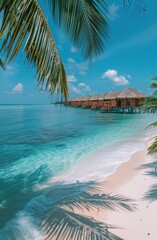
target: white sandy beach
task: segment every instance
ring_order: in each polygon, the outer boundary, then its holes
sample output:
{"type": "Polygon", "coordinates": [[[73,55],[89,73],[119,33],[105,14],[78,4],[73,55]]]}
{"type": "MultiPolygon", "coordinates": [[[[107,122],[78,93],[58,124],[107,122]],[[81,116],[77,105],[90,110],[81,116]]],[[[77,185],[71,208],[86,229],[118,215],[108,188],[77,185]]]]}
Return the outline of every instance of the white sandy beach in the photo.
{"type": "Polygon", "coordinates": [[[106,212],[105,216],[102,216],[102,220],[107,223],[111,223],[120,227],[122,229],[117,229],[113,231],[116,234],[124,239],[129,240],[146,240],[148,239],[153,240],[157,239],[157,207],[157,202],[149,202],[143,199],[144,194],[148,191],[150,186],[154,183],[154,178],[153,180],[151,176],[145,175],[146,170],[137,169],[143,164],[151,162],[153,159],[147,156],[147,151],[141,151],[143,152],[138,152],[133,155],[130,161],[122,164],[117,170],[114,175],[110,176],[107,181],[102,188],[105,193],[109,193],[120,194],[135,199],[138,208],[135,212],[131,213],[117,212],[106,212]]]}
{"type": "Polygon", "coordinates": [[[122,163],[113,174],[108,177],[104,182],[98,184],[102,192],[106,194],[121,195],[133,199],[137,206],[137,210],[133,212],[113,211],[106,211],[102,210],[98,211],[90,211],[90,213],[87,211],[82,214],[84,214],[94,218],[99,221],[116,226],[118,228],[109,230],[123,239],[128,240],[157,240],[157,202],[150,202],[144,199],[144,194],[150,189],[151,185],[155,184],[155,179],[148,175],[146,175],[146,169],[141,168],[141,165],[153,162],[155,160],[153,156],[147,155],[147,148],[151,141],[147,142],[145,150],[139,151],[133,154],[129,161],[122,163]]]}
{"type": "MultiPolygon", "coordinates": [[[[99,188],[101,189],[102,193],[116,195],[116,194],[124,196],[134,200],[133,202],[137,204],[137,208],[134,212],[112,211],[103,211],[105,210],[97,211],[94,210],[89,212],[87,211],[83,212],[83,215],[87,215],[94,218],[98,221],[117,226],[117,228],[110,231],[122,238],[126,240],[157,240],[157,202],[150,202],[144,199],[144,195],[156,181],[150,175],[146,175],[146,169],[141,168],[142,165],[155,161],[154,157],[147,155],[147,148],[150,144],[152,140],[150,138],[149,142],[147,139],[145,150],[138,151],[133,154],[129,160],[123,163],[118,167],[114,173],[109,176],[106,180],[98,184],[99,188]]],[[[77,209],[76,212],[80,213],[77,209]]]]}
{"type": "Polygon", "coordinates": [[[147,150],[143,151],[140,151],[133,154],[130,160],[124,163],[117,168],[116,172],[112,175],[110,175],[106,181],[100,184],[101,189],[103,193],[119,194],[123,195],[135,200],[135,202],[137,205],[137,211],[129,213],[127,212],[114,212],[108,211],[92,212],[90,215],[98,220],[108,224],[110,224],[120,227],[111,231],[125,240],[146,240],[148,239],[153,240],[157,240],[157,202],[149,202],[143,199],[144,194],[148,191],[150,187],[155,181],[149,175],[145,175],[146,171],[145,169],[140,169],[141,165],[154,161],[153,157],[147,155],[147,150]]]}

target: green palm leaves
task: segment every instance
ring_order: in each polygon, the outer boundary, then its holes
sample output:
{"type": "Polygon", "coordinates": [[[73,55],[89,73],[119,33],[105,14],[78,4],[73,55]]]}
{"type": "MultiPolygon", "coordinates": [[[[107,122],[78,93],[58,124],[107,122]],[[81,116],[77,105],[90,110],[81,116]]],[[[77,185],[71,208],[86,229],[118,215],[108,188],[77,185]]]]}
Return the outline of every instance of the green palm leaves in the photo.
{"type": "Polygon", "coordinates": [[[152,96],[149,97],[145,100],[143,110],[144,108],[144,112],[150,113],[154,113],[153,114],[157,112],[157,98],[152,95],[152,96]]]}
{"type": "Polygon", "coordinates": [[[131,211],[135,210],[135,204],[131,203],[133,202],[127,198],[116,195],[117,196],[113,196],[106,194],[101,194],[95,193],[96,189],[92,185],[91,183],[82,184],[78,183],[74,184],[63,185],[56,189],[54,189],[48,193],[49,198],[53,203],[49,210],[46,214],[42,221],[41,227],[44,232],[46,236],[45,239],[56,239],[60,240],[64,238],[64,239],[69,240],[87,240],[91,239],[104,240],[123,240],[109,231],[115,226],[105,224],[94,219],[86,216],[82,215],[84,210],[88,210],[89,211],[93,209],[99,210],[103,209],[110,210],[122,210],[131,211]],[[75,211],[79,209],[80,215],[75,211]]]}
{"type": "MultiPolygon", "coordinates": [[[[157,79],[156,77],[151,80],[150,88],[154,90],[153,94],[151,94],[153,95],[147,98],[146,99],[143,106],[143,110],[144,112],[156,114],[157,112],[157,97],[156,99],[157,91],[157,82],[156,84],[157,79]]],[[[148,149],[148,153],[151,154],[155,153],[156,151],[157,153],[157,136],[154,141],[148,149]]],[[[157,122],[155,122],[151,123],[151,124],[147,126],[147,128],[150,127],[155,127],[157,126],[157,122]]]]}
{"type": "Polygon", "coordinates": [[[4,69],[5,69],[5,65],[1,58],[0,59],[0,67],[4,69]]]}
{"type": "MultiPolygon", "coordinates": [[[[0,32],[0,38],[3,38],[2,45],[2,49],[6,54],[6,60],[9,62],[13,60],[19,52],[22,47],[25,52],[27,61],[36,67],[36,72],[38,85],[40,85],[42,89],[47,90],[51,93],[57,92],[58,94],[66,99],[68,95],[67,81],[64,67],[58,52],[55,41],[48,23],[37,0],[2,0],[0,6],[0,11],[2,14],[2,24],[0,32]]],[[[104,43],[108,36],[108,25],[105,18],[106,8],[105,0],[99,0],[95,1],[91,0],[49,0],[52,11],[52,17],[61,29],[71,38],[73,45],[82,50],[82,53],[85,59],[91,59],[94,57],[99,55],[104,52],[104,43]]]]}
{"type": "Polygon", "coordinates": [[[40,84],[42,89],[43,88],[53,93],[56,91],[60,94],[66,98],[68,95],[67,85],[65,71],[56,47],[56,45],[45,17],[39,5],[36,0],[10,0],[6,1],[2,1],[0,11],[4,11],[2,25],[0,35],[3,36],[6,30],[6,36],[3,42],[2,48],[6,53],[6,60],[11,61],[18,53],[23,43],[25,42],[24,50],[26,53],[26,57],[29,63],[36,65],[36,72],[38,84],[40,84]]]}
{"type": "Polygon", "coordinates": [[[75,47],[81,49],[83,55],[85,60],[92,59],[96,56],[96,57],[103,53],[105,49],[105,43],[108,37],[109,28],[107,22],[107,6],[104,0],[95,0],[97,1],[89,0],[48,0],[51,4],[52,12],[53,17],[58,26],[63,30],[64,33],[70,37],[75,47]]]}

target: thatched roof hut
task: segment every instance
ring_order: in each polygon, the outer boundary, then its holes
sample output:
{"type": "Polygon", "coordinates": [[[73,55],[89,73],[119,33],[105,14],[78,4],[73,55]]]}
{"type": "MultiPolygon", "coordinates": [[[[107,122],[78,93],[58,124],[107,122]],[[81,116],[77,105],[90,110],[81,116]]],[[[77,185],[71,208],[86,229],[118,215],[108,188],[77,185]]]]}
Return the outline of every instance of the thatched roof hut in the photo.
{"type": "Polygon", "coordinates": [[[120,91],[116,91],[114,92],[110,92],[106,95],[105,100],[116,99],[117,99],[118,95],[122,92],[120,91]]]}
{"type": "Polygon", "coordinates": [[[101,94],[99,94],[98,99],[99,100],[105,100],[105,99],[108,94],[108,92],[101,94]]]}
{"type": "Polygon", "coordinates": [[[137,90],[133,88],[125,88],[124,90],[120,91],[114,91],[108,92],[101,94],[97,94],[86,96],[82,96],[77,98],[71,99],[67,102],[73,106],[82,106],[87,107],[98,108],[105,107],[107,102],[107,104],[108,108],[112,108],[119,107],[123,108],[128,107],[134,108],[140,106],[142,101],[146,98],[146,96],[138,90],[137,90]]]}
{"type": "Polygon", "coordinates": [[[91,97],[87,100],[93,101],[97,101],[99,96],[101,95],[99,94],[94,94],[96,95],[91,95],[91,97]]]}
{"type": "Polygon", "coordinates": [[[124,90],[120,92],[120,94],[116,97],[121,99],[124,98],[145,98],[146,96],[138,90],[131,88],[125,88],[124,90]]]}

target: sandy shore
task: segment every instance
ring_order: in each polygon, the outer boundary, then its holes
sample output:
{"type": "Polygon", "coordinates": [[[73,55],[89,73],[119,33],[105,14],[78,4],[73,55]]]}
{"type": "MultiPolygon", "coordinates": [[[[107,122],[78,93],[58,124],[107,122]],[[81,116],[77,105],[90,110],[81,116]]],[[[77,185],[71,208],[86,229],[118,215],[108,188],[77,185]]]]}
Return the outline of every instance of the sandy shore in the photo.
{"type": "Polygon", "coordinates": [[[145,169],[140,169],[141,165],[147,163],[152,162],[153,158],[147,155],[147,151],[141,151],[135,153],[129,161],[122,164],[117,170],[114,174],[108,177],[107,181],[101,184],[101,188],[104,193],[120,194],[128,197],[135,200],[138,208],[135,212],[128,213],[128,212],[102,212],[95,216],[99,220],[106,223],[115,225],[121,227],[118,229],[112,230],[112,232],[126,240],[157,240],[157,202],[149,202],[143,199],[144,194],[148,191],[150,187],[155,181],[149,176],[145,175],[146,171],[145,169]]]}
{"type": "MultiPolygon", "coordinates": [[[[144,199],[145,193],[150,189],[151,185],[155,184],[155,179],[146,174],[147,169],[142,168],[140,167],[144,164],[150,163],[154,161],[153,157],[147,155],[147,150],[143,150],[135,153],[131,156],[130,160],[121,164],[114,173],[107,178],[104,182],[98,184],[99,188],[101,189],[102,193],[115,195],[118,194],[129,198],[134,200],[133,202],[137,204],[137,210],[133,212],[111,211],[107,211],[103,210],[97,211],[94,210],[89,212],[84,210],[83,214],[94,218],[97,220],[106,224],[110,224],[119,227],[110,231],[125,240],[157,240],[157,202],[150,202],[144,199]]],[[[150,144],[151,140],[148,140],[145,148],[150,144]]],[[[77,213],[82,214],[77,208],[76,210],[77,213]]]]}

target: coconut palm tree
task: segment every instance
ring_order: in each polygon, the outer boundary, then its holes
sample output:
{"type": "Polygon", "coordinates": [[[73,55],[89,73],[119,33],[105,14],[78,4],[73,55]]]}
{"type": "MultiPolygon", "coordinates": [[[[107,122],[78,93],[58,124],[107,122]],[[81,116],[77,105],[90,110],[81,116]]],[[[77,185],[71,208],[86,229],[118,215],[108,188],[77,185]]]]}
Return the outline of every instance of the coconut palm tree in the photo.
{"type": "MultiPolygon", "coordinates": [[[[2,43],[1,51],[5,52],[6,58],[6,62],[10,62],[14,59],[21,49],[25,52],[28,63],[32,64],[36,67],[37,83],[40,84],[41,88],[47,90],[51,93],[57,92],[62,97],[67,98],[68,94],[66,75],[64,67],[55,42],[54,37],[40,4],[43,0],[0,0],[0,12],[2,16],[2,22],[0,32],[0,36],[2,43]]],[[[107,6],[104,0],[48,0],[53,21],[71,40],[74,46],[80,49],[85,60],[91,60],[95,57],[97,57],[105,51],[105,43],[108,37],[108,33],[109,29],[107,21],[107,6]]]]}
{"type": "MultiPolygon", "coordinates": [[[[6,62],[10,62],[14,59],[21,49],[25,52],[28,63],[34,65],[36,69],[37,81],[41,88],[47,90],[52,94],[56,91],[61,97],[67,98],[68,94],[68,90],[65,70],[56,45],[52,31],[41,7],[40,3],[45,2],[41,0],[0,0],[0,13],[2,17],[2,22],[0,32],[0,37],[2,44],[1,50],[6,54],[6,62]]],[[[105,43],[109,35],[107,4],[105,0],[47,0],[52,14],[52,18],[54,22],[71,40],[73,45],[79,49],[80,49],[85,60],[91,60],[95,57],[97,57],[105,51],[105,43]]],[[[125,9],[129,9],[133,6],[141,11],[145,11],[144,0],[122,0],[125,9]]],[[[0,61],[0,66],[4,67],[4,65],[0,61]]]]}
{"type": "MultiPolygon", "coordinates": [[[[2,13],[2,23],[0,31],[0,36],[2,43],[1,51],[5,52],[6,58],[6,62],[12,61],[17,55],[22,48],[25,53],[28,63],[34,65],[36,68],[37,81],[41,88],[47,90],[51,93],[57,92],[62,97],[67,98],[68,94],[66,75],[65,70],[56,45],[53,34],[38,0],[0,0],[0,13],[2,13]]],[[[41,222],[41,227],[44,231],[46,236],[45,239],[52,239],[50,238],[60,239],[75,239],[82,239],[86,240],[91,239],[121,240],[121,238],[113,234],[109,231],[113,226],[101,223],[93,219],[81,214],[76,214],[75,210],[78,209],[82,211],[85,209],[90,210],[94,208],[98,209],[103,208],[111,210],[121,209],[131,211],[135,210],[135,205],[127,198],[119,196],[112,196],[105,194],[95,194],[90,192],[93,188],[86,188],[82,191],[78,190],[78,183],[74,192],[74,186],[69,187],[68,191],[72,192],[66,197],[67,187],[61,190],[61,198],[54,202],[56,196],[60,190],[54,191],[49,195],[53,201],[53,205],[49,209],[45,216],[41,222]]],[[[91,60],[104,52],[105,48],[105,43],[108,37],[109,28],[107,21],[107,3],[103,0],[48,0],[51,10],[53,20],[71,40],[73,45],[80,49],[85,60],[91,60]]],[[[124,1],[124,6],[129,9],[131,1],[124,1]]],[[[3,66],[2,61],[0,64],[3,66]]]]}

